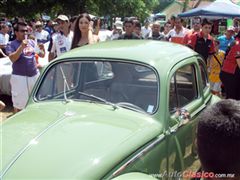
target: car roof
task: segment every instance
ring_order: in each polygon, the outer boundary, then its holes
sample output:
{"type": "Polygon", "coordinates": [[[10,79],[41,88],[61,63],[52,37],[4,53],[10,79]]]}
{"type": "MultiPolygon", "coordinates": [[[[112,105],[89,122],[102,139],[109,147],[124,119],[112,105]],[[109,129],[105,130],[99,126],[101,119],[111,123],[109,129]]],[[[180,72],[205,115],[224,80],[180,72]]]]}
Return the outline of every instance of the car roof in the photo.
{"type": "Polygon", "coordinates": [[[74,49],[64,54],[56,59],[77,58],[84,58],[90,57],[95,58],[118,59],[123,59],[127,61],[137,61],[148,64],[152,65],[156,64],[166,66],[167,64],[171,66],[184,59],[198,54],[186,46],[184,46],[179,44],[161,41],[147,40],[116,40],[112,41],[109,41],[97,43],[92,45],[88,45],[74,49]]]}

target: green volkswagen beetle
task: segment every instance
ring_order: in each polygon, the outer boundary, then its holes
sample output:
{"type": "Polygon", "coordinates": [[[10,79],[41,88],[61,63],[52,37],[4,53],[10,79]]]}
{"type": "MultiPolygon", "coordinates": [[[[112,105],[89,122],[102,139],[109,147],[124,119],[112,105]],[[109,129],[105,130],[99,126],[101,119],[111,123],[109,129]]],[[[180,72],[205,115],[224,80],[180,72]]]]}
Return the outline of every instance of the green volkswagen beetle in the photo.
{"type": "Polygon", "coordinates": [[[45,68],[37,82],[25,109],[3,122],[0,131],[2,136],[0,140],[1,151],[0,178],[5,179],[133,179],[147,179],[158,178],[169,173],[177,172],[181,173],[190,168],[196,159],[195,134],[198,114],[207,106],[220,99],[210,93],[205,64],[199,55],[187,47],[181,45],[165,42],[139,40],[127,41],[114,41],[85,46],[66,53],[52,62],[45,68]]]}

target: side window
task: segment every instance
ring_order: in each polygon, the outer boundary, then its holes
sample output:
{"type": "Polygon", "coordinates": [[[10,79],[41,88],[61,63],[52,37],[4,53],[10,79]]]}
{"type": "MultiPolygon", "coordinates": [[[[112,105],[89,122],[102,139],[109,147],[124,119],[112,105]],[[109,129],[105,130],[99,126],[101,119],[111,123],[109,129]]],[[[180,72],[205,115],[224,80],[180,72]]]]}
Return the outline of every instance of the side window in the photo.
{"type": "Polygon", "coordinates": [[[203,89],[205,89],[208,85],[207,71],[206,70],[202,62],[199,61],[198,63],[199,63],[200,70],[201,74],[202,84],[203,89]]]}
{"type": "Polygon", "coordinates": [[[174,74],[171,79],[170,85],[169,100],[169,110],[170,112],[175,110],[176,108],[180,108],[186,105],[198,97],[196,81],[196,75],[194,65],[187,65],[178,69],[174,74]]]}

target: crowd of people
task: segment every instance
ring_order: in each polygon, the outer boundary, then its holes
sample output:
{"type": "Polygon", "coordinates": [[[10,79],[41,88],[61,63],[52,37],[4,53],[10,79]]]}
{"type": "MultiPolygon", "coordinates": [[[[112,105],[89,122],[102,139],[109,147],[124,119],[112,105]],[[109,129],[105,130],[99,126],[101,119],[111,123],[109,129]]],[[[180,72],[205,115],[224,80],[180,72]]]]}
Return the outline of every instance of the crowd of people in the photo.
{"type": "Polygon", "coordinates": [[[47,51],[49,61],[74,48],[103,41],[110,40],[143,39],[149,39],[177,43],[185,45],[191,48],[200,54],[208,67],[210,84],[211,89],[213,94],[221,96],[223,87],[227,98],[240,100],[240,73],[239,69],[240,65],[240,44],[239,46],[240,37],[239,28],[235,27],[228,27],[225,34],[217,38],[211,37],[212,22],[207,19],[202,19],[199,17],[192,18],[191,25],[191,29],[186,28],[186,24],[183,19],[173,16],[161,27],[160,21],[150,22],[146,19],[143,26],[137,18],[125,18],[123,22],[118,20],[113,25],[111,33],[105,34],[103,38],[100,22],[94,23],[89,14],[83,13],[78,16],[74,16],[70,19],[65,15],[60,15],[55,19],[44,22],[40,19],[27,22],[24,18],[15,19],[15,22],[3,21],[0,25],[0,56],[8,56],[13,63],[13,69],[11,81],[13,105],[16,112],[24,108],[26,104],[28,97],[39,74],[37,69],[42,67],[37,61],[39,56],[44,57],[47,51]],[[42,44],[49,43],[47,50],[42,44]],[[19,98],[17,97],[25,93],[24,97],[19,98]]]}
{"type": "MultiPolygon", "coordinates": [[[[0,53],[1,57],[8,56],[12,63],[11,89],[14,111],[17,112],[23,109],[26,105],[28,98],[39,75],[37,58],[46,56],[46,51],[48,51],[48,62],[64,53],[72,49],[105,40],[150,39],[160,41],[167,41],[180,44],[187,46],[200,54],[205,62],[209,73],[210,86],[212,93],[221,96],[223,86],[226,94],[226,98],[240,100],[240,30],[236,27],[228,27],[225,34],[217,38],[211,37],[212,23],[207,19],[202,19],[199,17],[194,17],[191,22],[192,29],[185,28],[183,19],[174,16],[162,26],[158,21],[153,22],[145,21],[143,27],[138,19],[126,18],[123,22],[118,20],[114,24],[110,34],[106,35],[103,39],[99,38],[101,31],[99,20],[95,26],[88,13],[84,13],[70,18],[65,15],[59,15],[54,21],[50,20],[45,23],[41,20],[27,22],[23,19],[19,18],[14,24],[7,21],[0,23],[0,53]],[[43,43],[49,43],[48,49],[44,48],[43,43]]],[[[204,169],[208,171],[222,172],[221,169],[226,163],[230,165],[237,154],[239,147],[239,143],[235,143],[236,153],[231,155],[229,148],[232,142],[231,137],[239,141],[239,103],[231,100],[222,102],[214,106],[200,118],[200,123],[198,127],[198,143],[200,159],[204,169]],[[218,151],[224,146],[229,156],[227,161],[222,161],[219,164],[219,159],[215,158],[213,164],[207,164],[215,154],[215,150],[218,151]],[[218,139],[226,131],[226,127],[230,134],[219,142],[218,139]],[[212,130],[215,126],[220,128],[218,134],[212,134],[212,130]],[[212,146],[213,141],[207,143],[210,136],[214,138],[214,146],[212,146]],[[228,143],[229,147],[220,143],[228,143]],[[216,113],[213,118],[212,112],[216,113]],[[236,105],[233,108],[231,103],[236,105]],[[209,121],[214,122],[209,125],[209,121]]],[[[239,159],[236,164],[230,167],[239,168],[239,159]]],[[[6,106],[0,100],[0,109],[6,106]]],[[[232,172],[235,169],[228,169],[232,172]]],[[[221,152],[222,156],[225,153],[221,152]]]]}

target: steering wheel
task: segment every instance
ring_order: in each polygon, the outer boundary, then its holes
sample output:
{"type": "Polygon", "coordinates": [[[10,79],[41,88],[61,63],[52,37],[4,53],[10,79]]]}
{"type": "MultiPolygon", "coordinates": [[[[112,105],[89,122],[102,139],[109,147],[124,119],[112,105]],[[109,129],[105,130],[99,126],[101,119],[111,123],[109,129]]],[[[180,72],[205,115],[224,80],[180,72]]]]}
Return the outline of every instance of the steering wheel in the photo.
{"type": "Polygon", "coordinates": [[[122,107],[126,107],[136,109],[145,113],[146,113],[146,111],[140,107],[134,104],[127,102],[120,102],[116,103],[116,105],[122,107]]]}

